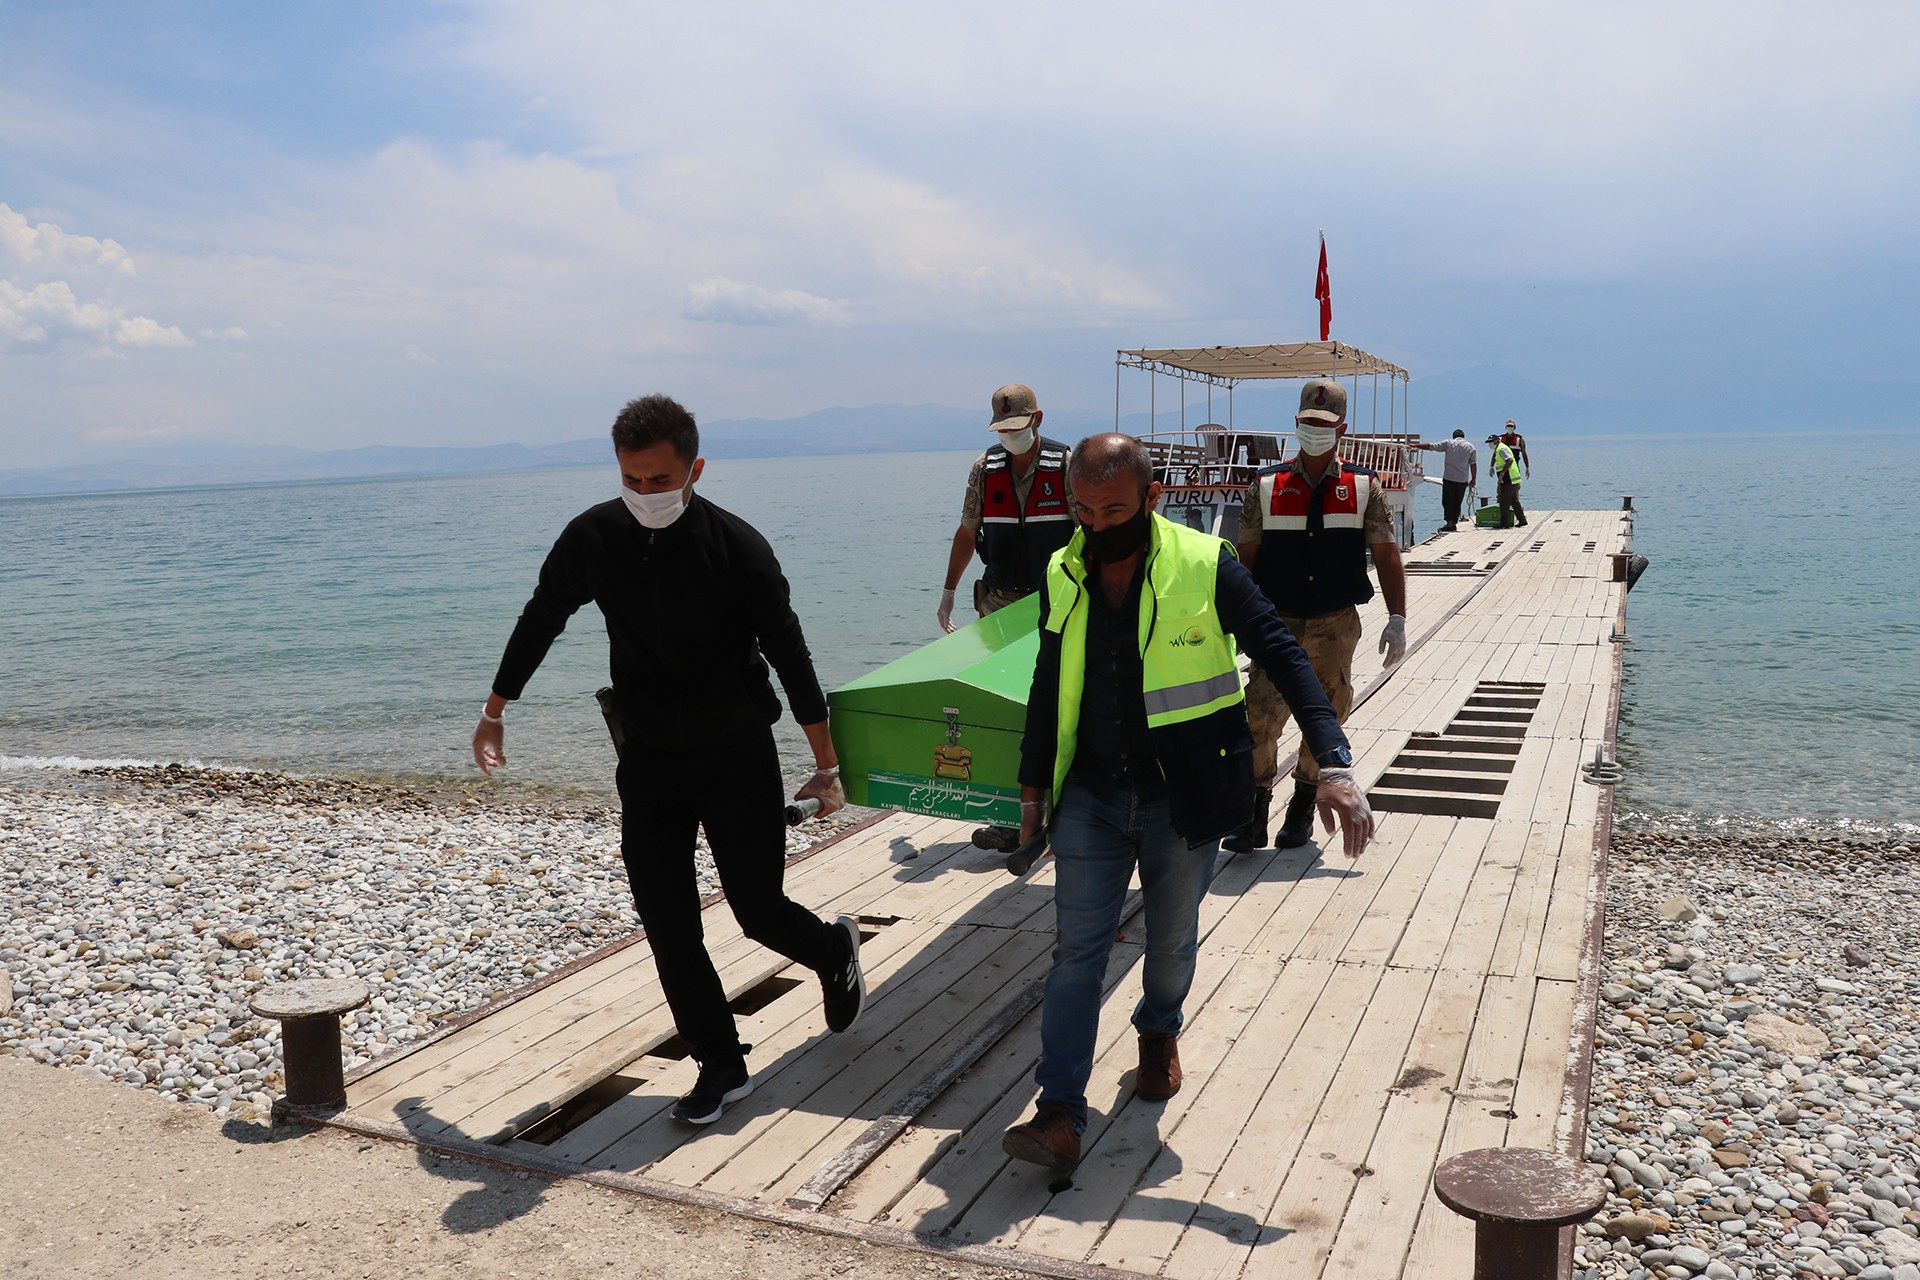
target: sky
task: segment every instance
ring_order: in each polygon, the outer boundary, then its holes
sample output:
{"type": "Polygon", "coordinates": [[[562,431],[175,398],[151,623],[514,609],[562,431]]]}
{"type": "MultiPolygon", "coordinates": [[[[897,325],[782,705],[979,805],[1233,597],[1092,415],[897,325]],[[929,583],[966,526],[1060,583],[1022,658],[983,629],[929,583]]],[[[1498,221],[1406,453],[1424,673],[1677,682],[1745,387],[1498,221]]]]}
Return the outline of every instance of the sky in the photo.
{"type": "Polygon", "coordinates": [[[136,449],[222,442],[308,446],[542,444],[600,434],[626,398],[666,390],[709,421],[881,404],[981,406],[1001,382],[1033,384],[1044,408],[1113,406],[1115,348],[1299,341],[1318,337],[1313,268],[1325,231],[1336,337],[1427,376],[1490,368],[1575,398],[1735,392],[1817,426],[1920,401],[1920,7],[1899,3],[1380,3],[838,3],[351,0],[292,5],[0,0],[0,470],[99,460],[136,449]]]}

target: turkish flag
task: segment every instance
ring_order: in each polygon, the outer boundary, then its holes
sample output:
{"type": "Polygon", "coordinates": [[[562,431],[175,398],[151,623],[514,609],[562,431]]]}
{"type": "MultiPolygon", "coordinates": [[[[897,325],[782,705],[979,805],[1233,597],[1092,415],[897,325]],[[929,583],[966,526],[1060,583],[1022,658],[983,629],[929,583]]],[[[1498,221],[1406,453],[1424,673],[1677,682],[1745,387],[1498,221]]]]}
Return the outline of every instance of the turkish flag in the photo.
{"type": "Polygon", "coordinates": [[[1331,318],[1331,297],[1325,241],[1322,233],[1315,291],[1315,297],[1319,301],[1320,323],[1320,339],[1323,343],[1329,339],[1331,318]]]}

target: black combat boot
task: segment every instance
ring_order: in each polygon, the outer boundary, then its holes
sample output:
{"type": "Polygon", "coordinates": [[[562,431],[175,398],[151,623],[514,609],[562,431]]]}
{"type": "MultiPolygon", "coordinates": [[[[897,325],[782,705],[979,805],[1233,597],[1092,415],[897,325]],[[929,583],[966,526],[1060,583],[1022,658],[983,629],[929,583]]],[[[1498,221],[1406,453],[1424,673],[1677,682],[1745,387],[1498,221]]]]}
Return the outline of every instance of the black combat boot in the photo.
{"type": "Polygon", "coordinates": [[[1245,853],[1266,847],[1268,840],[1272,788],[1256,788],[1254,795],[1254,806],[1252,816],[1245,826],[1221,839],[1221,848],[1233,853],[1245,853]]]}
{"type": "Polygon", "coordinates": [[[1274,844],[1277,849],[1294,848],[1308,843],[1312,840],[1317,782],[1307,782],[1296,780],[1294,793],[1288,805],[1284,822],[1275,837],[1274,844]]]}

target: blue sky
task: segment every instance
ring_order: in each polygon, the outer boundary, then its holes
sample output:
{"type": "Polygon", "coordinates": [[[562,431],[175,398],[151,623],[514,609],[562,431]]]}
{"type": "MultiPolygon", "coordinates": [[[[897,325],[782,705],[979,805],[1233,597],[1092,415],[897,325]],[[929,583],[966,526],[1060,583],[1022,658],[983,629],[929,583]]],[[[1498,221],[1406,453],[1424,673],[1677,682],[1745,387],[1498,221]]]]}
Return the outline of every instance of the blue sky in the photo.
{"type": "Polygon", "coordinates": [[[1920,11],[1903,1],[1831,9],[1775,3],[1143,4],[931,4],[329,3],[0,3],[0,469],[99,459],[134,447],[211,440],[304,445],[542,443],[598,434],[628,396],[666,389],[710,421],[887,403],[974,406],[1002,381],[1030,381],[1046,407],[1111,406],[1115,347],[1311,339],[1316,234],[1328,234],[1337,336],[1428,376],[1491,365],[1569,396],[1611,398],[1714,391],[1797,404],[1852,426],[1863,379],[1907,405],[1919,401],[1920,11]]]}

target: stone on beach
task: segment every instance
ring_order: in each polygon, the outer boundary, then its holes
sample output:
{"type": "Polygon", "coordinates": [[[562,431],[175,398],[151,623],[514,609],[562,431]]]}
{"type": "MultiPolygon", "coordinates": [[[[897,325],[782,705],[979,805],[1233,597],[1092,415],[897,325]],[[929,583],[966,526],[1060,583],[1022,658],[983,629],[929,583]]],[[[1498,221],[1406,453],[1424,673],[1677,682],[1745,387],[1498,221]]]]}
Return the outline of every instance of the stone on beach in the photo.
{"type": "Polygon", "coordinates": [[[1830,1038],[1822,1031],[1775,1014],[1757,1013],[1749,1016],[1742,1023],[1744,1035],[1750,1042],[1788,1057],[1819,1056],[1830,1048],[1830,1038]]]}

